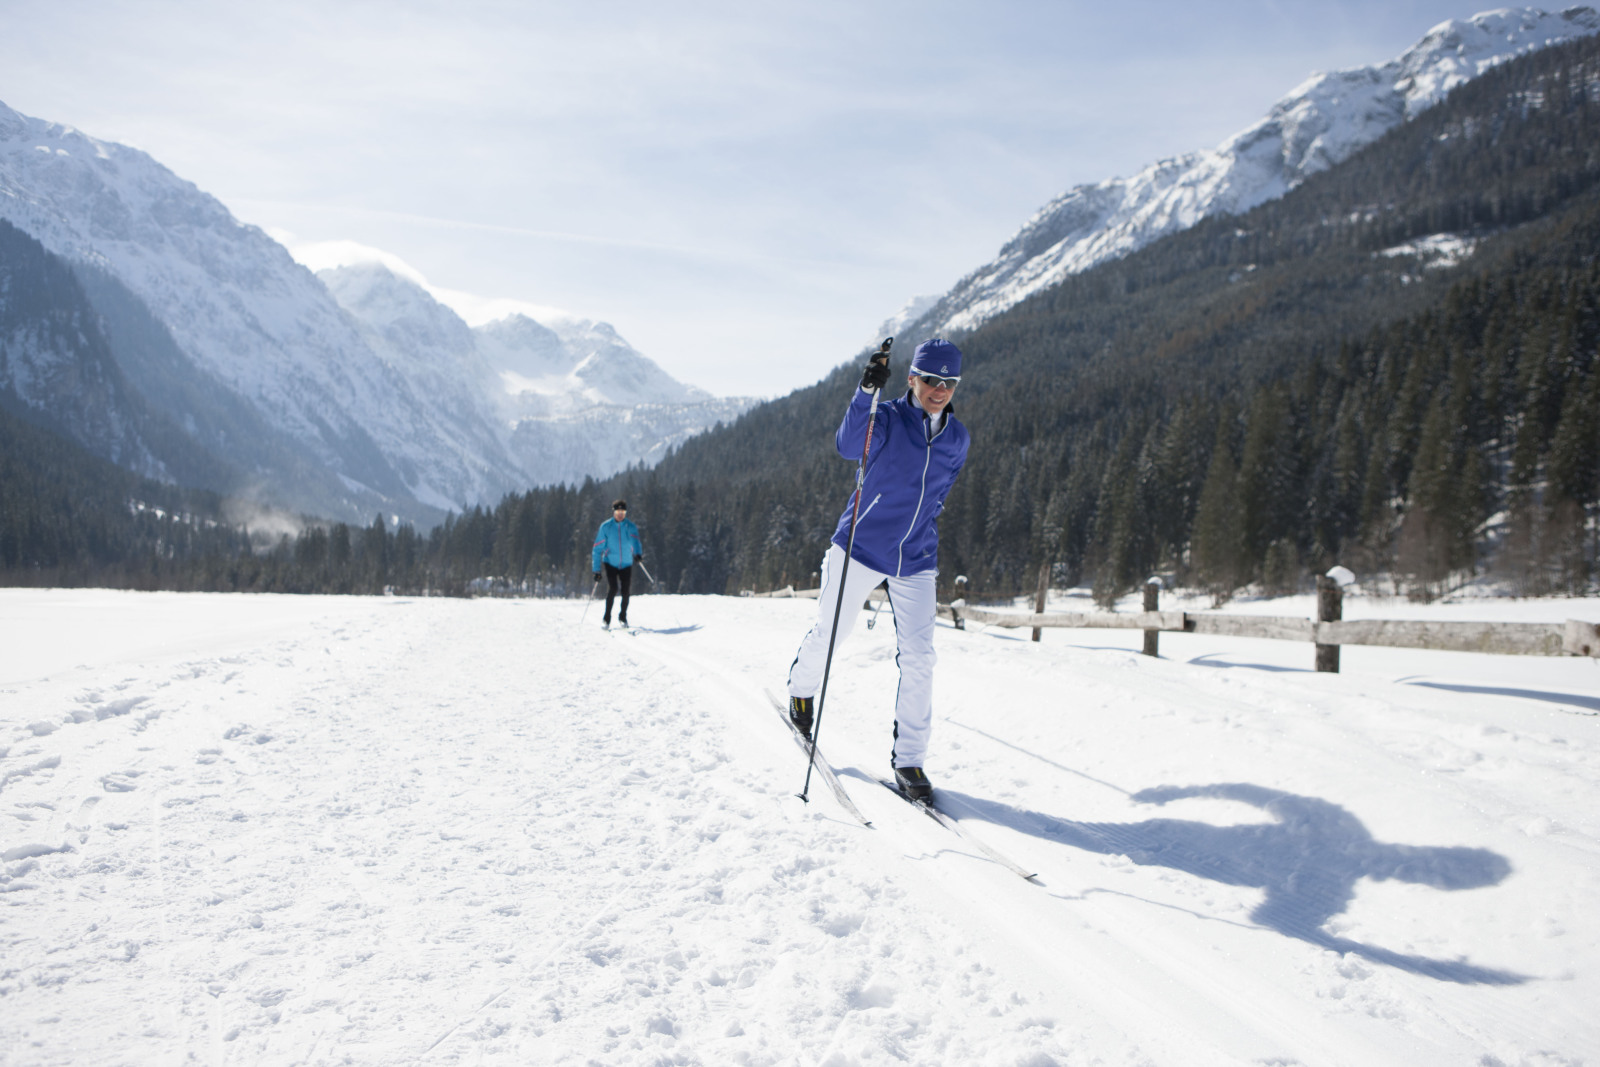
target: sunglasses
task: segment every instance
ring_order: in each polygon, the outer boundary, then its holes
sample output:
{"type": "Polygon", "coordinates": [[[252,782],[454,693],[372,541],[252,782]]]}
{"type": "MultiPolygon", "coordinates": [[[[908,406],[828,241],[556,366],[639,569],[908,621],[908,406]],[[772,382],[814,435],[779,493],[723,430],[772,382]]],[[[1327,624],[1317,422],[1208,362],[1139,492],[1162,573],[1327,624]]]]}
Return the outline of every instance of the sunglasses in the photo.
{"type": "Polygon", "coordinates": [[[960,381],[959,377],[946,378],[933,375],[919,375],[920,381],[930,388],[937,388],[954,389],[960,381]]]}

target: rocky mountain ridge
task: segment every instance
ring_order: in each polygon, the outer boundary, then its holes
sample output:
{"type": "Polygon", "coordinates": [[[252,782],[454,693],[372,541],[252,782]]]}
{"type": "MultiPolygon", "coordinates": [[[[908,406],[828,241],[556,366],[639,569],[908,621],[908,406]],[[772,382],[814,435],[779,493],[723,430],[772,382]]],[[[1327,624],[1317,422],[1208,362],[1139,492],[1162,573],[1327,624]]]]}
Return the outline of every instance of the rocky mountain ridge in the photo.
{"type": "MultiPolygon", "coordinates": [[[[916,318],[912,328],[919,337],[965,332],[1073,274],[1127,254],[1213,215],[1240,213],[1292,190],[1310,175],[1326,169],[1442,99],[1446,93],[1509,58],[1565,40],[1600,32],[1600,14],[1588,6],[1551,13],[1535,8],[1498,9],[1437,25],[1399,57],[1380,65],[1316,74],[1279,100],[1262,119],[1213,148],[1151,163],[1136,174],[1071,188],[1038,210],[992,261],[972,271],[916,318]]],[[[906,328],[904,310],[895,317],[906,328]]]]}
{"type": "MultiPolygon", "coordinates": [[[[367,519],[375,510],[419,520],[533,485],[601,476],[649,458],[674,441],[739,413],[748,401],[716,401],[673,380],[605,324],[579,321],[544,328],[529,320],[474,332],[440,304],[382,306],[379,290],[344,295],[364,312],[353,315],[315,274],[260,229],[238,222],[223,204],[142,152],[0,107],[0,215],[75,269],[110,278],[145,307],[203,387],[182,396],[166,388],[177,426],[224,421],[196,404],[238,403],[276,444],[259,450],[249,481],[271,504],[367,519]],[[650,416],[599,444],[575,450],[559,441],[536,443],[539,428],[526,420],[580,414],[612,422],[638,402],[649,405],[650,416]],[[540,346],[525,343],[535,333],[564,369],[558,380],[530,377],[532,400],[522,422],[508,417],[506,378],[490,361],[511,350],[527,359],[540,346]],[[302,491],[307,478],[276,461],[286,449],[331,473],[338,489],[312,494],[302,491]],[[574,462],[544,466],[564,454],[574,462]],[[665,433],[650,439],[644,425],[665,433]]],[[[136,368],[123,368],[132,389],[144,389],[136,368]]],[[[563,422],[551,431],[564,440],[572,430],[563,422]]],[[[159,471],[160,463],[146,456],[143,467],[159,471]]]]}

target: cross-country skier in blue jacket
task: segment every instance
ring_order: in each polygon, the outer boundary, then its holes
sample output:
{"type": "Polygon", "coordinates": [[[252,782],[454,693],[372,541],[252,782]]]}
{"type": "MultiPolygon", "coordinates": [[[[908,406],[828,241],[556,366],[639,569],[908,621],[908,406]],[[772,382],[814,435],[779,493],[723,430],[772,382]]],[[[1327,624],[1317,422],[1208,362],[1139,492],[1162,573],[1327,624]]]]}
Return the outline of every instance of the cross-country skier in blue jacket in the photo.
{"type": "MultiPolygon", "coordinates": [[[[931,797],[931,786],[922,767],[931,730],[938,535],[936,520],[967,456],[970,435],[954,414],[950,401],[961,376],[962,354],[954,344],[935,338],[917,346],[909,369],[905,396],[878,405],[857,513],[853,491],[822,563],[818,618],[799,648],[788,678],[791,718],[808,737],[813,728],[814,698],[821,683],[840,598],[838,576],[844,571],[843,614],[838,618],[836,643],[847,638],[869,591],[886,581],[894,620],[900,681],[896,697],[892,764],[899,787],[914,798],[931,797]],[[853,513],[857,514],[849,567],[844,563],[853,513]]],[[[837,432],[836,447],[843,459],[860,461],[874,392],[889,381],[888,360],[875,358],[867,366],[837,432]]]]}
{"type": "Polygon", "coordinates": [[[592,552],[592,565],[594,581],[599,582],[603,573],[608,586],[603,621],[604,628],[610,629],[613,604],[620,589],[621,601],[618,622],[625,629],[628,625],[628,609],[631,587],[631,570],[633,562],[644,559],[637,527],[627,516],[626,500],[619,499],[613,502],[613,517],[602,523],[598,529],[592,552]]]}

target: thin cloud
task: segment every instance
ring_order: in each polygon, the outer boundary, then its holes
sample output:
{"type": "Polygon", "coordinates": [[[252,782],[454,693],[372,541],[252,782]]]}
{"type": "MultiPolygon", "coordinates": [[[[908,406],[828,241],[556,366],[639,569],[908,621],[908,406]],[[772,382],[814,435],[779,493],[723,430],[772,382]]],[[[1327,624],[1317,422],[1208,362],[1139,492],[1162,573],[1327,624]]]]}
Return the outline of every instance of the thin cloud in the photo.
{"type": "Polygon", "coordinates": [[[295,260],[314,272],[355,265],[378,264],[421,287],[436,300],[455,311],[470,326],[477,326],[520,313],[541,323],[582,318],[568,311],[515,298],[487,297],[479,294],[432,285],[423,273],[396,254],[351,240],[300,241],[289,231],[269,228],[268,234],[286,247],[295,260]]]}
{"type": "MultiPolygon", "coordinates": [[[[593,234],[522,227],[368,208],[238,198],[233,204],[254,208],[264,214],[283,209],[312,210],[336,214],[355,215],[448,230],[478,232],[594,246],[640,250],[741,265],[777,263],[826,268],[856,264],[854,260],[779,255],[742,250],[723,249],[593,234]]],[[[346,249],[351,256],[367,255],[366,259],[354,258],[344,262],[404,262],[392,254],[351,241],[333,240],[304,243],[309,255],[339,256],[338,249],[346,249]]],[[[268,227],[267,232],[284,243],[276,234],[286,232],[268,227]]]]}

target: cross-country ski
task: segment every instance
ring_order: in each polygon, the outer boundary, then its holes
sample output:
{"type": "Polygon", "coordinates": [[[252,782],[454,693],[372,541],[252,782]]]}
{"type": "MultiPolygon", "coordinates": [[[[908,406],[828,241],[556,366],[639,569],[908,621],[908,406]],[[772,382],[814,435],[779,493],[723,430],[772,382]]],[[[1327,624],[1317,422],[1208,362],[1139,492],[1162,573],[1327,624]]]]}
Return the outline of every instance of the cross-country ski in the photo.
{"type": "Polygon", "coordinates": [[[828,787],[837,802],[854,818],[869,828],[873,823],[857,808],[819,747],[813,748],[813,742],[798,729],[790,719],[786,706],[768,689],[766,696],[787,728],[800,750],[810,758],[814,756],[816,773],[828,787]]]}
{"type": "Polygon", "coordinates": [[[990,846],[974,835],[941,806],[937,795],[926,798],[912,796],[894,782],[881,778],[877,781],[891,792],[947,829],[958,835],[969,844],[997,863],[1026,880],[1037,882],[1037,873],[1029,870],[990,846]]]}

